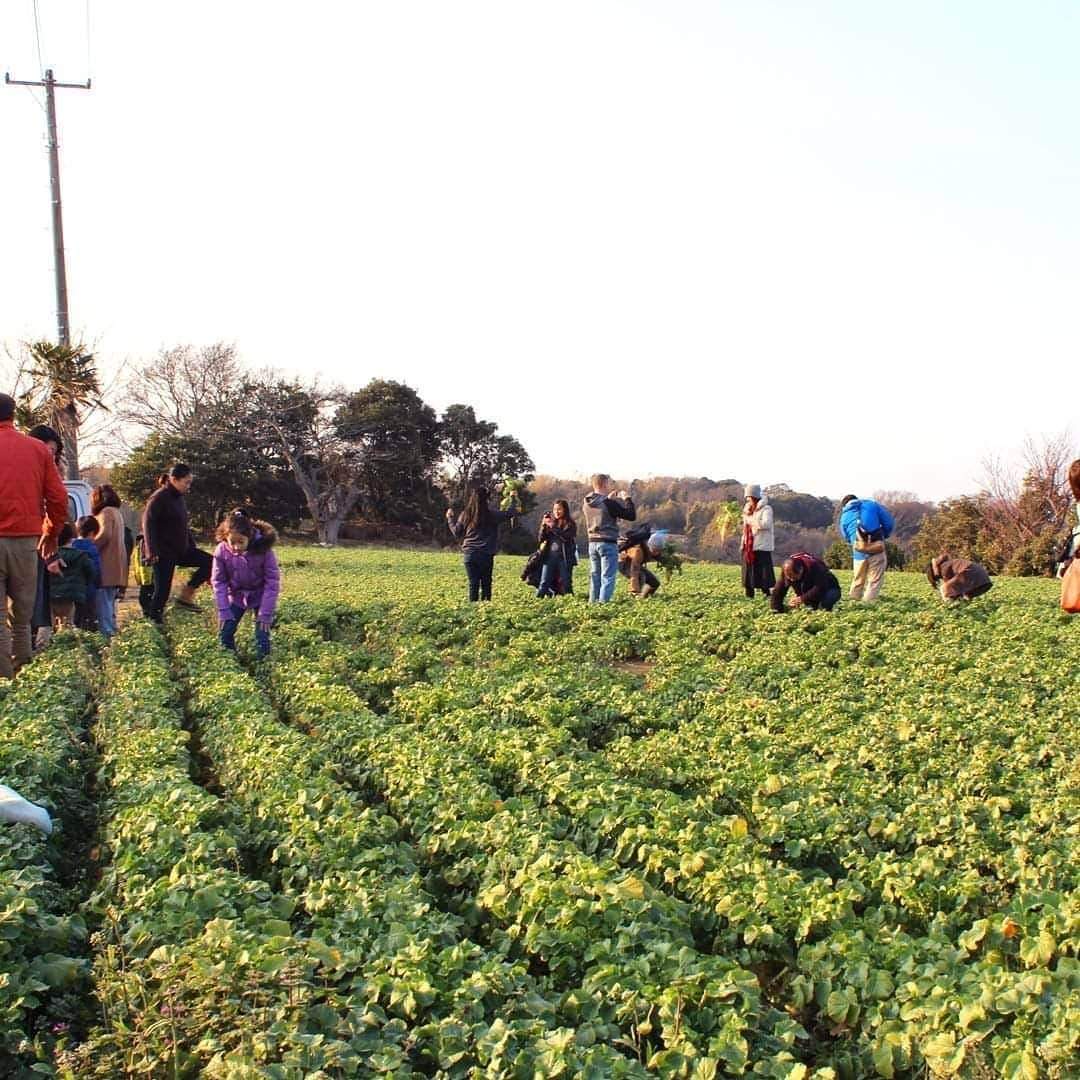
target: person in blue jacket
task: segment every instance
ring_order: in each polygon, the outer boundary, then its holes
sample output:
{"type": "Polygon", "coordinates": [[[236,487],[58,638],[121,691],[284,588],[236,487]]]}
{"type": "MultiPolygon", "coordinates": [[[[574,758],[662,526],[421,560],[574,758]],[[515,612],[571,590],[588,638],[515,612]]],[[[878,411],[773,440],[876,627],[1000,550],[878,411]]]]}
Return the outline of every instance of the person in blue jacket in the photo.
{"type": "Polygon", "coordinates": [[[853,578],[850,596],[852,600],[871,602],[880,594],[887,562],[885,543],[895,527],[893,517],[886,507],[872,499],[859,499],[850,493],[842,499],[839,526],[844,538],[853,548],[853,578]]]}

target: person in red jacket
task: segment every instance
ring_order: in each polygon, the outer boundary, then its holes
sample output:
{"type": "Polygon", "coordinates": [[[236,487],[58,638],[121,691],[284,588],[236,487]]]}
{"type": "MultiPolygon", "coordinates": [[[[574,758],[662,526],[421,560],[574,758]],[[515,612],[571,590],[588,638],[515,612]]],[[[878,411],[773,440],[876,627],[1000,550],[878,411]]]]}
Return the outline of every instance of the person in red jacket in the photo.
{"type": "Polygon", "coordinates": [[[31,623],[37,586],[38,554],[47,559],[56,556],[58,534],[67,520],[67,493],[49,449],[41,442],[15,430],[13,421],[16,403],[10,395],[0,394],[0,677],[9,678],[31,658],[31,623]]]}

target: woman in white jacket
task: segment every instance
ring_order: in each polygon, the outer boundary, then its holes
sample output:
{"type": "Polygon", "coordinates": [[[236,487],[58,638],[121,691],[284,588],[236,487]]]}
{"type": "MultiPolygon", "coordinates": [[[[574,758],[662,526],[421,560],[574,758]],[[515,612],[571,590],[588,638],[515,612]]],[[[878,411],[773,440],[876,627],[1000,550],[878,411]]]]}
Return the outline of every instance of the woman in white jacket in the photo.
{"type": "Polygon", "coordinates": [[[775,585],[775,577],[772,560],[772,553],[774,549],[774,534],[773,511],[759,485],[754,484],[744,487],[745,500],[742,515],[743,535],[741,548],[743,567],[743,584],[747,597],[753,598],[757,589],[767,597],[775,585]]]}

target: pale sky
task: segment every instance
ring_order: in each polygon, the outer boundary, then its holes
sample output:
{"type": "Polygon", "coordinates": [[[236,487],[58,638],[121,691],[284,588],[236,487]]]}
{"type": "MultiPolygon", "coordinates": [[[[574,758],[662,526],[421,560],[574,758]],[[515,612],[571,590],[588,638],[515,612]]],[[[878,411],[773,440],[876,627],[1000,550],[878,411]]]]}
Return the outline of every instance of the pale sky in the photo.
{"type": "MultiPolygon", "coordinates": [[[[60,81],[94,80],[93,91],[57,91],[71,321],[109,369],[177,343],[235,342],[244,360],[357,388],[376,376],[406,382],[437,410],[461,400],[526,444],[542,473],[735,477],[830,495],[905,488],[934,499],[974,489],[987,454],[1013,454],[1025,437],[1073,427],[1080,314],[1080,7],[1074,0],[851,2],[657,0],[325,2],[89,0],[75,0],[40,0],[41,65],[31,0],[0,4],[0,68],[28,80],[50,65],[60,81]]],[[[48,178],[41,93],[0,85],[0,343],[55,335],[48,178]]]]}

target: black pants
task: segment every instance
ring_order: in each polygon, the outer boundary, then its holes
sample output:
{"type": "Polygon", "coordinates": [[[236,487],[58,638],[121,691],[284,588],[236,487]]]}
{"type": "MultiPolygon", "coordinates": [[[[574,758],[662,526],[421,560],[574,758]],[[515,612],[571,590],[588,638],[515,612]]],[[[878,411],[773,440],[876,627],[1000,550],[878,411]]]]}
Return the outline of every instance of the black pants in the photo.
{"type": "Polygon", "coordinates": [[[492,595],[493,555],[470,551],[464,555],[464,563],[469,583],[469,601],[485,600],[489,601],[492,595]]]}
{"type": "Polygon", "coordinates": [[[743,583],[745,594],[752,599],[757,588],[767,595],[775,585],[775,577],[772,560],[772,553],[768,551],[760,551],[754,550],[752,563],[743,562],[743,583]]]}
{"type": "Polygon", "coordinates": [[[150,602],[149,618],[160,622],[171,591],[175,569],[179,566],[195,568],[195,572],[188,581],[188,587],[194,589],[206,583],[210,577],[212,565],[212,558],[211,554],[191,545],[180,559],[161,558],[153,564],[154,590],[150,602]]]}

